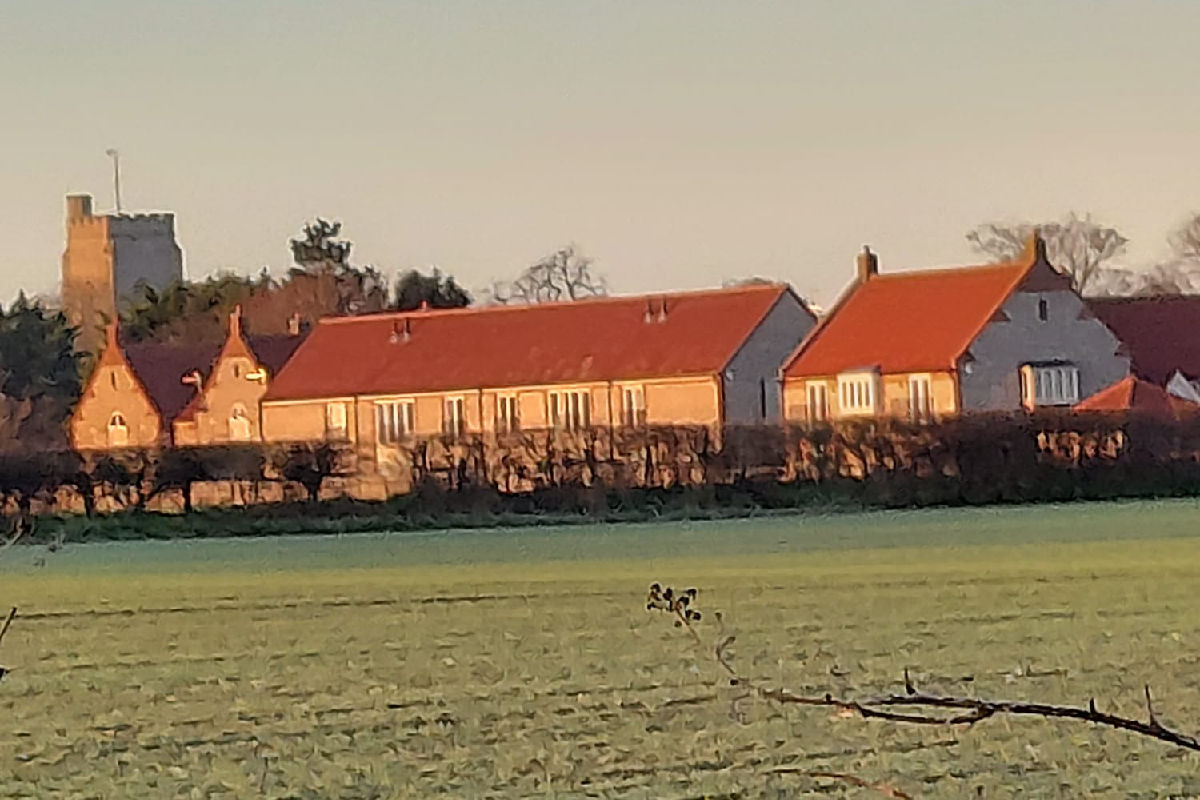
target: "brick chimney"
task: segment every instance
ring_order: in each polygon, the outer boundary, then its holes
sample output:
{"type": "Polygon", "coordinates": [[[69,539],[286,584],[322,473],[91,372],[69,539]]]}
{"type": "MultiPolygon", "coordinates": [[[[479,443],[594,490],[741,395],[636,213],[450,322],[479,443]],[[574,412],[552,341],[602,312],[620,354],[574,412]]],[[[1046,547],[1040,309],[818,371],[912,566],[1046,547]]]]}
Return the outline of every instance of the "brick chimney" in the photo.
{"type": "Polygon", "coordinates": [[[1025,260],[1028,262],[1037,262],[1039,261],[1048,263],[1047,244],[1039,228],[1034,228],[1026,242],[1025,251],[1025,260]]]}
{"type": "Polygon", "coordinates": [[[878,256],[871,251],[869,246],[864,245],[862,252],[857,255],[857,278],[860,283],[864,283],[873,277],[878,275],[878,256]]]}
{"type": "Polygon", "coordinates": [[[242,307],[238,303],[229,315],[229,324],[228,331],[230,338],[239,338],[242,334],[242,307]]]}

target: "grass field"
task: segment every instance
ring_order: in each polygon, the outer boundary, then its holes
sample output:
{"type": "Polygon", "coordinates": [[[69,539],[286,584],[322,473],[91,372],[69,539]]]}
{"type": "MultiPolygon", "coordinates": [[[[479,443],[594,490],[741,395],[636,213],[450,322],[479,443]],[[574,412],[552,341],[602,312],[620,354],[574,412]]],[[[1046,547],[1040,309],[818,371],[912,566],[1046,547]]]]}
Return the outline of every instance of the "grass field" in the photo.
{"type": "Polygon", "coordinates": [[[906,666],[926,690],[1084,704],[1093,696],[1102,709],[1141,715],[1143,683],[1152,684],[1163,721],[1192,732],[1200,727],[1200,503],[1166,502],[886,513],[693,524],[70,546],[57,554],[15,546],[0,560],[0,606],[20,605],[21,613],[0,649],[0,662],[14,669],[0,684],[0,798],[331,797],[879,797],[877,792],[799,773],[830,770],[892,785],[913,797],[1200,797],[1200,757],[1157,742],[1071,723],[995,719],[968,729],[920,728],[834,717],[827,711],[748,704],[744,723],[733,719],[721,675],[664,616],[644,611],[645,587],[653,580],[700,588],[701,633],[711,637],[715,610],[738,636],[735,659],[742,672],[797,692],[853,695],[895,690],[906,666]],[[717,701],[686,702],[716,692],[717,701]]]}

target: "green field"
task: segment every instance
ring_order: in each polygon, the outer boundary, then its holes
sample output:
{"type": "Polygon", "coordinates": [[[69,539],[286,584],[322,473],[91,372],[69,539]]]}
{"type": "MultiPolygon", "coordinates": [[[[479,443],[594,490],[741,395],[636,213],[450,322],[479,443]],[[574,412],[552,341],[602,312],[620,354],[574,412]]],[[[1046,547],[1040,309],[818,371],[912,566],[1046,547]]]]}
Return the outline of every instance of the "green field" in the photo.
{"type": "Polygon", "coordinates": [[[913,797],[1200,797],[1200,757],[1162,743],[1066,722],[996,719],[963,730],[835,718],[829,711],[748,703],[743,721],[734,720],[721,674],[666,617],[644,611],[645,587],[654,580],[700,588],[701,633],[712,637],[717,609],[738,638],[734,653],[741,672],[797,692],[857,695],[896,690],[906,666],[925,690],[1082,704],[1094,696],[1102,709],[1141,715],[1143,683],[1152,684],[1162,720],[1190,732],[1200,725],[1200,503],[1166,502],[926,511],[641,526],[78,545],[50,555],[43,548],[13,547],[0,559],[0,606],[20,605],[21,615],[0,647],[0,662],[14,669],[0,684],[0,798],[333,797],[880,797],[879,793],[800,773],[830,770],[892,785],[913,797]]]}

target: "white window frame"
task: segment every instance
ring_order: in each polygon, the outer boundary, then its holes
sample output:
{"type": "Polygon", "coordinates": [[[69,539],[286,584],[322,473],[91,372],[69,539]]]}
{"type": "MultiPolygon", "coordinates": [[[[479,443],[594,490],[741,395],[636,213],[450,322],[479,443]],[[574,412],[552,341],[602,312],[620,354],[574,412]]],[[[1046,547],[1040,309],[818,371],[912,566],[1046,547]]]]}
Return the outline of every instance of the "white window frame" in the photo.
{"type": "Polygon", "coordinates": [[[248,410],[243,403],[235,403],[231,408],[227,423],[229,440],[234,441],[250,441],[253,437],[253,427],[248,410]]]}
{"type": "Polygon", "coordinates": [[[547,405],[547,417],[552,427],[561,430],[574,431],[583,430],[590,427],[591,399],[591,392],[587,390],[563,390],[548,392],[547,405]]]}
{"type": "Polygon", "coordinates": [[[453,437],[460,437],[466,434],[467,422],[465,412],[465,398],[461,396],[444,397],[442,404],[442,430],[445,435],[453,437]]]}
{"type": "Polygon", "coordinates": [[[916,420],[927,420],[933,415],[932,382],[930,374],[914,374],[909,376],[908,383],[908,409],[910,418],[916,420]]]}
{"type": "Polygon", "coordinates": [[[1020,376],[1022,403],[1028,408],[1075,405],[1080,400],[1079,371],[1077,365],[1066,363],[1061,364],[1028,364],[1021,367],[1020,376]]]}
{"type": "Polygon", "coordinates": [[[348,428],[348,416],[347,403],[340,401],[326,403],[326,433],[332,435],[346,435],[348,428]]]}
{"type": "Polygon", "coordinates": [[[829,406],[828,387],[825,381],[811,381],[805,383],[806,410],[807,419],[810,424],[823,423],[829,420],[829,406]]]}
{"type": "Polygon", "coordinates": [[[379,444],[392,445],[412,436],[415,432],[415,401],[410,398],[375,402],[376,440],[379,444]]]}
{"type": "Polygon", "coordinates": [[[520,430],[520,409],[518,395],[514,394],[502,394],[496,396],[496,406],[495,425],[497,432],[506,433],[516,432],[520,430]]]}
{"type": "Polygon", "coordinates": [[[113,413],[110,417],[106,427],[106,442],[109,447],[124,447],[128,446],[129,440],[129,428],[125,416],[118,411],[113,413]]]}
{"type": "Polygon", "coordinates": [[[876,414],[878,394],[878,375],[874,372],[855,372],[838,375],[838,390],[839,410],[842,415],[872,415],[876,414]]]}
{"type": "Polygon", "coordinates": [[[626,427],[646,426],[647,418],[645,396],[645,391],[643,385],[626,385],[621,387],[621,424],[626,427]]]}

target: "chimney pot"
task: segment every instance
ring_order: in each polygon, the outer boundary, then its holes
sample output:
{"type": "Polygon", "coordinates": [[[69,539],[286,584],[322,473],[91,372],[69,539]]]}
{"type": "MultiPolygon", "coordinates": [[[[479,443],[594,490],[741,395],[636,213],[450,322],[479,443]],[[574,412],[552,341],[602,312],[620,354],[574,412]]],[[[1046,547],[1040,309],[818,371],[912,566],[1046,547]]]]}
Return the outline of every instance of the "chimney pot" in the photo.
{"type": "Polygon", "coordinates": [[[878,258],[876,254],[872,252],[868,245],[864,245],[862,252],[857,257],[857,276],[860,283],[865,282],[878,275],[878,258]]]}

